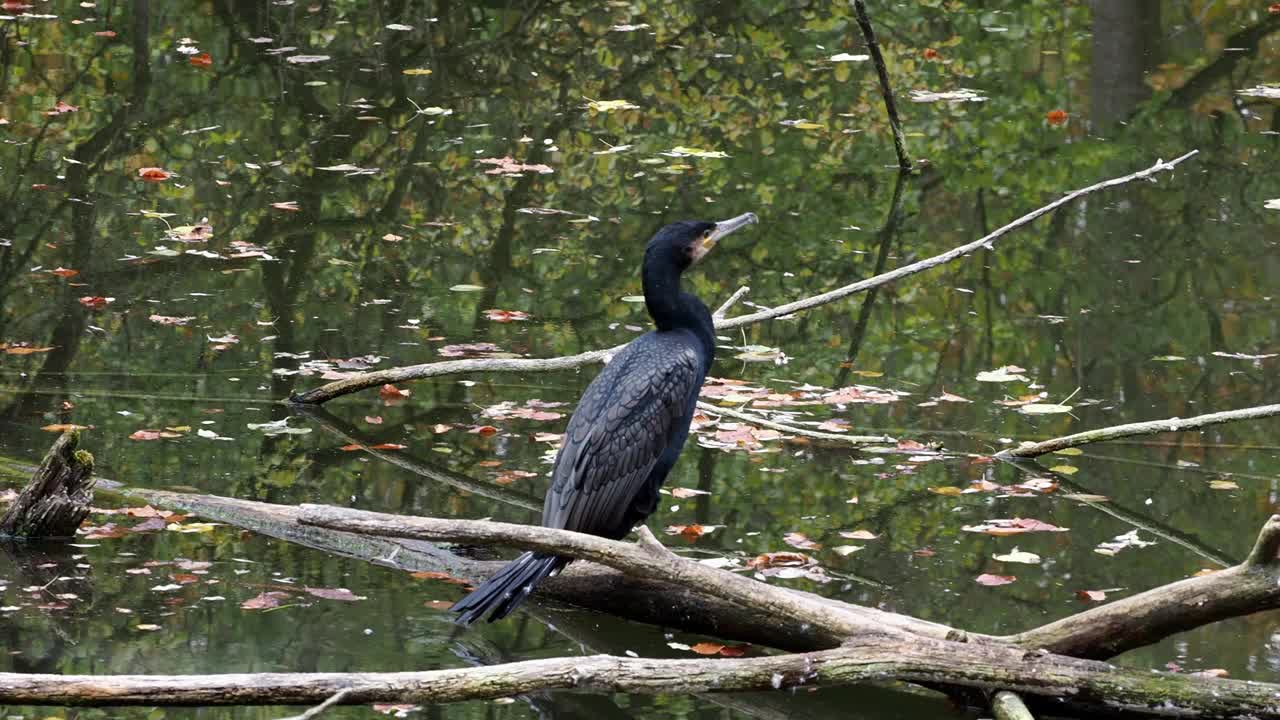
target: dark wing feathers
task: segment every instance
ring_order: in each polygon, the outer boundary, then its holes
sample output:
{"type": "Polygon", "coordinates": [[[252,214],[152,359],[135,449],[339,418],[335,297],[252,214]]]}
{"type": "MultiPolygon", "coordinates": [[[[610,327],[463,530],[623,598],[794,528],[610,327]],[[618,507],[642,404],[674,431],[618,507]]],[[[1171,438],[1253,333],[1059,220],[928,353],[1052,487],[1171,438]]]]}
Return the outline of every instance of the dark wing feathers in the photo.
{"type": "Polygon", "coordinates": [[[686,430],[678,427],[704,374],[698,354],[688,338],[652,334],[640,337],[625,348],[587,388],[568,426],[544,505],[543,525],[608,536],[625,534],[631,528],[622,526],[629,511],[643,490],[647,478],[674,436],[686,430]]]}

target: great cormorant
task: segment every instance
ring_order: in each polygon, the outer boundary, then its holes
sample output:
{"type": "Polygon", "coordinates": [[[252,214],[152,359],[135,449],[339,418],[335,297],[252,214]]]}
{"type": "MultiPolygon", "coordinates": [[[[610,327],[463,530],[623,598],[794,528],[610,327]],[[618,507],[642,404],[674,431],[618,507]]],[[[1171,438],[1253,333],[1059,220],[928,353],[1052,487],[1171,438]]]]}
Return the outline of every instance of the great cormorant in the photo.
{"type": "MultiPolygon", "coordinates": [[[[588,386],[569,422],[544,501],[542,525],[618,540],[653,513],[659,503],[659,490],[686,442],[698,394],[714,356],[715,341],[712,314],[696,296],[680,291],[681,274],[704,257],[722,237],[758,220],[751,212],[721,222],[685,221],[664,226],[647,244],[642,269],[645,304],[657,328],[629,342],[588,386]]],[[[456,622],[468,625],[487,613],[490,623],[507,615],[523,601],[540,581],[562,569],[572,559],[541,552],[524,552],[451,608],[460,614],[456,622]]]]}

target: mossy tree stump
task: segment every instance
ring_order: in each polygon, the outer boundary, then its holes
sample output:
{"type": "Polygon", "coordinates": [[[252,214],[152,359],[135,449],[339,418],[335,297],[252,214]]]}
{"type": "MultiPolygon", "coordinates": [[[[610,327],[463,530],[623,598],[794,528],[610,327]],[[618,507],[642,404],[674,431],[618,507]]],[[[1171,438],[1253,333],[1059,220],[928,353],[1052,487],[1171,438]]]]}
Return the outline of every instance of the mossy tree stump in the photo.
{"type": "Polygon", "coordinates": [[[78,431],[69,431],[64,433],[56,440],[29,482],[0,520],[0,536],[26,539],[71,538],[89,513],[95,482],[93,478],[94,458],[88,451],[76,449],[79,438],[78,431]]]}

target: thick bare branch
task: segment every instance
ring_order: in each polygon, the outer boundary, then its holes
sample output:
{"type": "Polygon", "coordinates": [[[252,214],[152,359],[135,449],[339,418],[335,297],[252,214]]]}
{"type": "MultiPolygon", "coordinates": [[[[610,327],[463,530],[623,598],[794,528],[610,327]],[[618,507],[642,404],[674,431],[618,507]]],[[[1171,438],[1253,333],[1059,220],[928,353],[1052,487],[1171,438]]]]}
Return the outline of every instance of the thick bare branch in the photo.
{"type": "Polygon", "coordinates": [[[1032,458],[1064,449],[1099,442],[1129,437],[1199,429],[1204,427],[1236,421],[1267,418],[1280,415],[1280,404],[1274,404],[1214,413],[1185,418],[1174,418],[1125,424],[1092,430],[1034,443],[1024,443],[1018,447],[1000,451],[996,457],[1032,458]]]}
{"type": "MultiPolygon", "coordinates": [[[[995,240],[1082,196],[1101,190],[1148,178],[1162,171],[1169,171],[1198,152],[1194,150],[1170,161],[1159,161],[1150,167],[1122,177],[1110,179],[1073,191],[1054,201],[1023,216],[979,239],[946,252],[834,290],[763,311],[727,319],[717,318],[715,324],[717,329],[732,328],[781,317],[827,304],[851,295],[869,290],[958,259],[984,247],[990,247],[995,240]]],[[[563,357],[540,359],[466,359],[421,364],[359,374],[292,396],[288,402],[299,404],[320,404],[341,396],[385,384],[467,372],[529,372],[571,369],[603,361],[621,348],[621,346],[563,357]]]]}
{"type": "Polygon", "coordinates": [[[1036,720],[1023,701],[1017,694],[1006,691],[997,692],[992,700],[992,712],[997,720],[1036,720]]]}
{"type": "Polygon", "coordinates": [[[718,569],[672,554],[659,544],[660,550],[640,544],[615,541],[572,531],[496,522],[400,516],[320,505],[303,504],[299,520],[303,524],[362,534],[448,542],[500,544],[521,549],[543,551],[591,561],[620,570],[630,575],[667,581],[679,586],[703,588],[725,599],[816,626],[837,637],[846,637],[883,628],[856,606],[841,607],[802,598],[786,590],[718,569]]]}
{"type": "Polygon", "coordinates": [[[1098,662],[1031,653],[1012,648],[923,639],[906,643],[892,634],[873,634],[831,651],[741,659],[658,660],[604,655],[524,661],[485,667],[399,673],[281,673],[181,676],[88,676],[0,673],[0,703],[109,706],[128,705],[185,705],[314,704],[348,690],[340,701],[349,704],[384,702],[440,703],[508,696],[557,689],[655,694],[762,690],[846,684],[891,679],[989,690],[1002,689],[1059,700],[1080,707],[1158,717],[1280,717],[1275,701],[1280,685],[1124,669],[1098,662]]]}

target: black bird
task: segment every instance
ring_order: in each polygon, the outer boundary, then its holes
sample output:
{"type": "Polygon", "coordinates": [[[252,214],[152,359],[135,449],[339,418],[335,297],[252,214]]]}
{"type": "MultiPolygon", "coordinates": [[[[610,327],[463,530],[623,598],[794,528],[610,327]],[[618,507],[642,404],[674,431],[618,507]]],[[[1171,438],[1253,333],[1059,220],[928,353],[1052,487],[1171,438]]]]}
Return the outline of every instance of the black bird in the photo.
{"type": "MultiPolygon", "coordinates": [[[[676,461],[687,438],[699,391],[714,357],[715,340],[712,314],[696,296],[680,291],[681,274],[704,257],[724,236],[759,220],[751,212],[721,222],[685,221],[664,226],[647,244],[642,269],[645,304],[657,328],[626,344],[587,388],[569,422],[543,505],[542,525],[619,540],[655,511],[659,501],[658,491],[676,461]]],[[[522,602],[539,582],[564,568],[572,559],[541,552],[525,552],[452,607],[460,624],[468,625],[487,613],[491,622],[506,616],[522,602]]]]}

